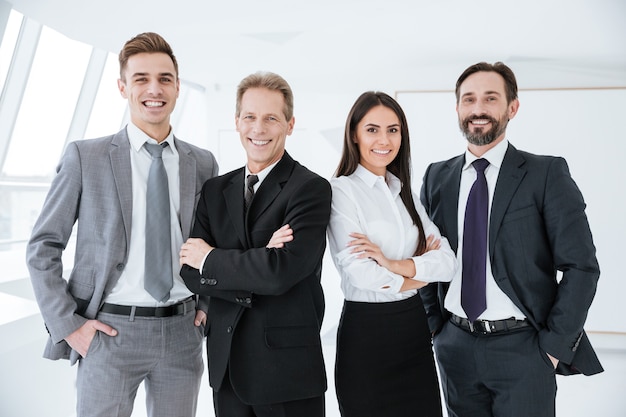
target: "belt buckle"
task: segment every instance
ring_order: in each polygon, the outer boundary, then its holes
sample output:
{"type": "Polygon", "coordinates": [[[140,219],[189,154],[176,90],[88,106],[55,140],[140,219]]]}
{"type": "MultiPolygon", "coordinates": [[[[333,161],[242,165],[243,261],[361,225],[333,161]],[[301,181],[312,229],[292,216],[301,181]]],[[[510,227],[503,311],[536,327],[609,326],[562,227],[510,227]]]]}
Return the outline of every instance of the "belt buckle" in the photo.
{"type": "Polygon", "coordinates": [[[483,327],[483,334],[488,334],[492,332],[491,326],[489,321],[485,320],[482,321],[483,327]]]}

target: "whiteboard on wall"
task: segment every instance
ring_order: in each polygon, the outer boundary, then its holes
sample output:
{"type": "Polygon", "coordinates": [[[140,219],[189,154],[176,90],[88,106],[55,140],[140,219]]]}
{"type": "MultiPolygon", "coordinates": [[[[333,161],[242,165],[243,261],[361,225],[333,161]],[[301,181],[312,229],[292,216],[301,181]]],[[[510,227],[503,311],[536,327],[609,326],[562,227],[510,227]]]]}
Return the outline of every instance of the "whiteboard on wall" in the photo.
{"type": "MultiPolygon", "coordinates": [[[[622,264],[626,246],[626,172],[624,168],[626,156],[626,132],[624,128],[626,116],[626,87],[601,89],[563,89],[523,90],[519,92],[520,108],[517,116],[508,123],[507,138],[518,149],[538,154],[563,156],[567,161],[574,179],[583,193],[587,206],[587,213],[593,234],[601,270],[601,275],[596,296],[588,316],[586,327],[589,331],[626,333],[626,322],[620,319],[626,292],[626,281],[622,264]]],[[[423,173],[430,162],[447,159],[464,152],[466,143],[459,129],[455,109],[455,96],[453,91],[416,91],[395,93],[406,114],[411,136],[414,185],[419,190],[423,173]]]]}

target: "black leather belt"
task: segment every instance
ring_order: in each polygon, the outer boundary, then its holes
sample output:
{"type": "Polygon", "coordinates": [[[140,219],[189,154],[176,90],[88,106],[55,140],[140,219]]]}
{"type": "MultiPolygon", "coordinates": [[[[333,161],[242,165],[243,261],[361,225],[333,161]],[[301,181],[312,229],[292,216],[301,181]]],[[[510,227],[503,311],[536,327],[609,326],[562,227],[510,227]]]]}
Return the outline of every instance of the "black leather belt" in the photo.
{"type": "Polygon", "coordinates": [[[498,333],[530,326],[530,324],[527,319],[519,320],[512,317],[508,319],[491,321],[487,320],[477,320],[471,323],[467,318],[463,318],[456,315],[452,314],[450,320],[454,324],[458,327],[470,333],[489,334],[498,333]]]}
{"type": "Polygon", "coordinates": [[[104,303],[100,311],[105,313],[109,313],[119,315],[147,317],[160,317],[158,318],[169,317],[184,314],[189,311],[195,309],[195,301],[193,296],[175,304],[163,307],[144,307],[120,305],[104,303]]]}

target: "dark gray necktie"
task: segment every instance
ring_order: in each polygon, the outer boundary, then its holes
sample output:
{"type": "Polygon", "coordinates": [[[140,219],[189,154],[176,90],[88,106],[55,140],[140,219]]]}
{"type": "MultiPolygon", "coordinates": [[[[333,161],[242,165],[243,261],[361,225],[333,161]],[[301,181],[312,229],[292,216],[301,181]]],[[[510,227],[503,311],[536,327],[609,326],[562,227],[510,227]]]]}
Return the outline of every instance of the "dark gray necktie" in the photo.
{"type": "Polygon", "coordinates": [[[252,174],[247,176],[246,183],[246,188],[244,198],[244,209],[246,212],[255,194],[254,190],[254,186],[259,180],[257,175],[252,174]]]}
{"type": "Polygon", "coordinates": [[[145,235],[146,241],[144,288],[158,301],[167,301],[173,284],[170,219],[170,205],[168,181],[167,175],[162,158],[162,152],[167,143],[160,145],[145,143],[145,147],[152,157],[147,184],[146,205],[146,231],[145,235]]]}
{"type": "Polygon", "coordinates": [[[470,321],[475,321],[486,308],[486,268],[487,246],[488,214],[488,189],[484,172],[489,164],[488,160],[480,158],[472,163],[477,173],[477,177],[471,188],[468,198],[465,215],[463,238],[463,248],[461,304],[470,321]]]}

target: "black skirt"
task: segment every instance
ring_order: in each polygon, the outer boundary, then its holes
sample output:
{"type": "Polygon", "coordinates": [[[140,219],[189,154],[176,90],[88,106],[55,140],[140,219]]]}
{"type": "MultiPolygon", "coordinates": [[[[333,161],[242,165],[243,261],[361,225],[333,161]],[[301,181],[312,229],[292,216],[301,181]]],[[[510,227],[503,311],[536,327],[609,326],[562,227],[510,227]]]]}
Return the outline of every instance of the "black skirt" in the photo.
{"type": "Polygon", "coordinates": [[[428,326],[420,295],[408,299],[390,303],[373,303],[345,301],[338,330],[335,375],[336,392],[342,417],[442,417],[442,412],[439,387],[428,326]]]}

